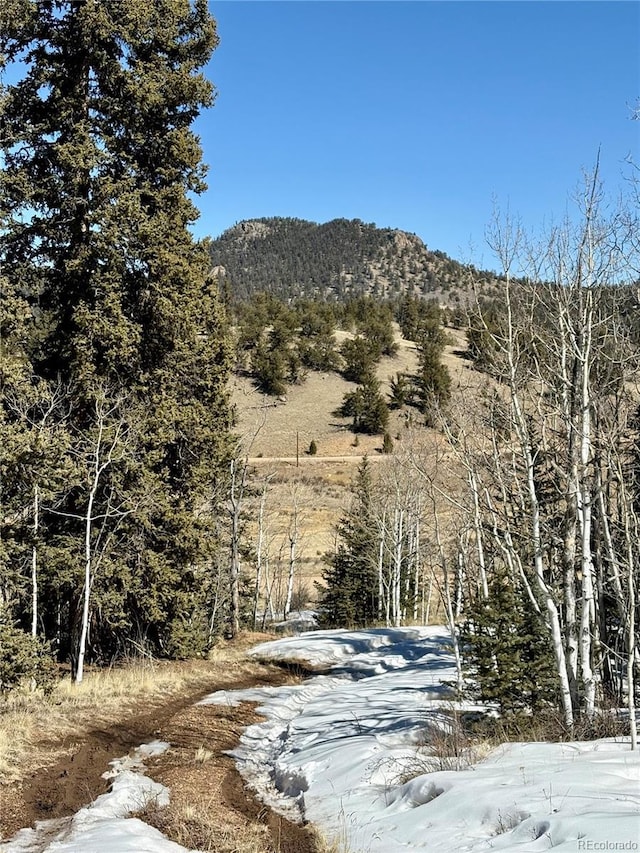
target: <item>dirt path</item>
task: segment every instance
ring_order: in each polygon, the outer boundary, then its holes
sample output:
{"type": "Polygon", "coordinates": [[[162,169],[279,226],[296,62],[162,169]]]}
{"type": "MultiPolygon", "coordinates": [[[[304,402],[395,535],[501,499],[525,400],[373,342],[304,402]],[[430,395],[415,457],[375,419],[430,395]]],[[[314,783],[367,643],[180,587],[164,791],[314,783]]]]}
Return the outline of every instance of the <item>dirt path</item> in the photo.
{"type": "MultiPolygon", "coordinates": [[[[170,807],[145,815],[146,820],[187,847],[226,853],[261,850],[277,853],[314,853],[319,850],[308,828],[290,823],[261,804],[247,791],[231,757],[221,754],[237,745],[244,728],[260,719],[250,704],[234,708],[223,706],[192,706],[175,715],[158,735],[172,744],[171,750],[148,764],[149,775],[171,788],[170,807]],[[169,829],[176,825],[181,826],[179,838],[169,829]],[[206,820],[198,819],[198,815],[206,815],[206,820]]],[[[286,679],[276,679],[268,683],[283,683],[286,679]]]]}
{"type": "Polygon", "coordinates": [[[222,753],[236,745],[244,728],[259,719],[249,703],[238,707],[195,705],[203,696],[218,689],[240,689],[251,686],[278,685],[296,680],[292,675],[274,666],[260,666],[257,677],[226,678],[171,700],[128,710],[126,719],[103,728],[95,728],[65,743],[65,756],[50,767],[36,769],[20,784],[0,788],[0,812],[3,838],[8,839],[20,828],[33,825],[37,820],[70,816],[109,788],[102,776],[112,759],[120,757],[141,744],[156,739],[169,742],[171,747],[166,753],[147,762],[146,774],[171,788],[171,804],[164,810],[149,810],[141,817],[185,847],[228,853],[308,853],[317,853],[319,848],[311,830],[290,823],[267,809],[247,791],[232,759],[222,753]]]}
{"type": "MultiPolygon", "coordinates": [[[[334,456],[327,456],[309,455],[305,453],[296,458],[295,456],[271,457],[249,457],[248,462],[252,465],[259,465],[273,463],[284,463],[304,465],[309,464],[336,463],[348,462],[349,463],[359,463],[363,461],[365,455],[358,455],[354,454],[334,456]]],[[[379,459],[388,458],[380,453],[375,453],[371,455],[367,455],[368,461],[379,459]]]]}

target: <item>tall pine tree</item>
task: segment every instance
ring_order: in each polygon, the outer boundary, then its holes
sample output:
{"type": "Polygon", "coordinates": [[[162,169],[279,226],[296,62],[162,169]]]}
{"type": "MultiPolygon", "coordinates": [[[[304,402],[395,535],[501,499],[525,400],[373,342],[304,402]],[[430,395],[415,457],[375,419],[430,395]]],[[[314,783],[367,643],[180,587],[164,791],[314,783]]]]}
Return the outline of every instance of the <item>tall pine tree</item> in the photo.
{"type": "Polygon", "coordinates": [[[378,617],[378,606],[379,602],[377,568],[379,538],[373,503],[373,484],[369,460],[365,456],[358,468],[352,488],[353,497],[352,504],[339,523],[338,529],[339,543],[335,552],[327,557],[327,567],[323,573],[324,586],[319,587],[321,620],[324,625],[346,627],[365,627],[374,623],[378,617]]]}
{"type": "Polygon", "coordinates": [[[209,270],[207,247],[193,240],[189,227],[199,215],[190,197],[205,188],[200,146],[191,126],[201,109],[213,103],[213,88],[201,73],[218,40],[205,0],[9,0],[2,14],[0,56],[21,79],[2,88],[0,105],[1,191],[4,201],[1,257],[8,295],[25,300],[30,312],[27,356],[35,379],[70,388],[65,414],[79,476],[74,486],[44,508],[51,544],[57,543],[71,562],[63,584],[52,559],[45,629],[76,657],[89,590],[95,654],[117,654],[131,633],[168,653],[180,653],[186,635],[196,651],[206,635],[206,567],[215,545],[206,511],[226,469],[230,420],[226,388],[230,357],[226,321],[209,270]]]}

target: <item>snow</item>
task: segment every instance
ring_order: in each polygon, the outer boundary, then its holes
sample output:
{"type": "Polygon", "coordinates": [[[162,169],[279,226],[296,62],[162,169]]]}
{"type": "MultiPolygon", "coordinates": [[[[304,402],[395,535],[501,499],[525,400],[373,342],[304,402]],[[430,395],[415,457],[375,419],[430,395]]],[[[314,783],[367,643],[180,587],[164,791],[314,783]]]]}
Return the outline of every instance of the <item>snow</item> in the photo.
{"type": "MultiPolygon", "coordinates": [[[[402,853],[421,850],[443,853],[498,851],[517,853],[640,850],[640,761],[625,738],[589,742],[505,744],[484,755],[463,752],[458,758],[437,760],[430,745],[449,727],[452,712],[475,707],[454,702],[451,685],[455,680],[455,668],[446,630],[437,626],[355,631],[315,631],[262,644],[251,651],[257,659],[294,662],[321,673],[296,685],[213,693],[202,704],[256,702],[265,720],[247,729],[233,754],[244,777],[265,803],[290,818],[310,820],[347,853],[402,853]]],[[[0,846],[1,853],[187,853],[183,848],[131,815],[151,802],[167,803],[169,791],[144,775],[144,760],[169,746],[155,741],[114,762],[105,776],[113,780],[111,790],[69,819],[39,823],[0,846]]]]}
{"type": "Polygon", "coordinates": [[[169,749],[169,744],[158,740],[138,747],[132,755],[111,761],[111,768],[102,776],[113,780],[110,791],[100,796],[92,803],[69,818],[38,822],[34,828],[22,829],[10,840],[0,846],[1,853],[185,853],[184,848],[168,840],[158,831],[137,818],[130,818],[130,814],[143,809],[153,802],[161,807],[169,803],[169,792],[166,787],[143,775],[144,759],[169,749]]]}
{"type": "Polygon", "coordinates": [[[296,611],[290,611],[285,618],[280,621],[272,623],[271,627],[278,633],[298,634],[304,631],[308,631],[316,629],[318,624],[317,619],[317,612],[312,610],[298,610],[296,611]]]}
{"type": "Polygon", "coordinates": [[[454,663],[445,629],[429,627],[352,631],[317,631],[262,644],[252,651],[256,658],[300,663],[309,669],[329,670],[298,685],[211,694],[203,703],[257,702],[265,720],[247,729],[234,753],[241,773],[265,803],[290,818],[309,820],[351,853],[396,853],[422,849],[440,853],[499,850],[526,853],[551,849],[563,853],[585,850],[640,850],[640,761],[625,738],[579,743],[523,743],[503,745],[485,756],[463,755],[439,768],[428,747],[433,734],[446,730],[452,709],[469,709],[453,701],[454,663]]]}

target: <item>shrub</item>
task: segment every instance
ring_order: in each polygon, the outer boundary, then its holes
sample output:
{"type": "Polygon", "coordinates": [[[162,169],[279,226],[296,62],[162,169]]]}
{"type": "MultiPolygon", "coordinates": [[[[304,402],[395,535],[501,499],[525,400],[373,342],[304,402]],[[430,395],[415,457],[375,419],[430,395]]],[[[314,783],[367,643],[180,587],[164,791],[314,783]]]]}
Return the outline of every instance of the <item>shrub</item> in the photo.
{"type": "Polygon", "coordinates": [[[315,441],[316,440],[311,440],[308,451],[309,456],[310,455],[316,455],[317,453],[317,445],[315,441]]]}
{"type": "Polygon", "coordinates": [[[0,622],[0,693],[5,694],[18,687],[24,680],[31,680],[47,694],[51,692],[55,684],[56,668],[49,644],[38,638],[4,622],[0,622]]]}
{"type": "Polygon", "coordinates": [[[209,634],[207,622],[202,613],[197,613],[190,618],[184,617],[176,617],[168,624],[165,645],[166,654],[171,658],[183,660],[205,656],[209,649],[209,634]]]}

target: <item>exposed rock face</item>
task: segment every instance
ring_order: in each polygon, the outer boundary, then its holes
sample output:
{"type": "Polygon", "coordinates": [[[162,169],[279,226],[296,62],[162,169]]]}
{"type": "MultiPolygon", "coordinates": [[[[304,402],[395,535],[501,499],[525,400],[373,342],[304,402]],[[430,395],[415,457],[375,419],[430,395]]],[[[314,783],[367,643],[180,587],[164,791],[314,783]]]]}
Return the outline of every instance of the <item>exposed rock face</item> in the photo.
{"type": "Polygon", "coordinates": [[[265,236],[272,230],[266,220],[247,220],[236,224],[232,228],[227,230],[225,234],[239,240],[246,239],[252,239],[265,236]]]}

